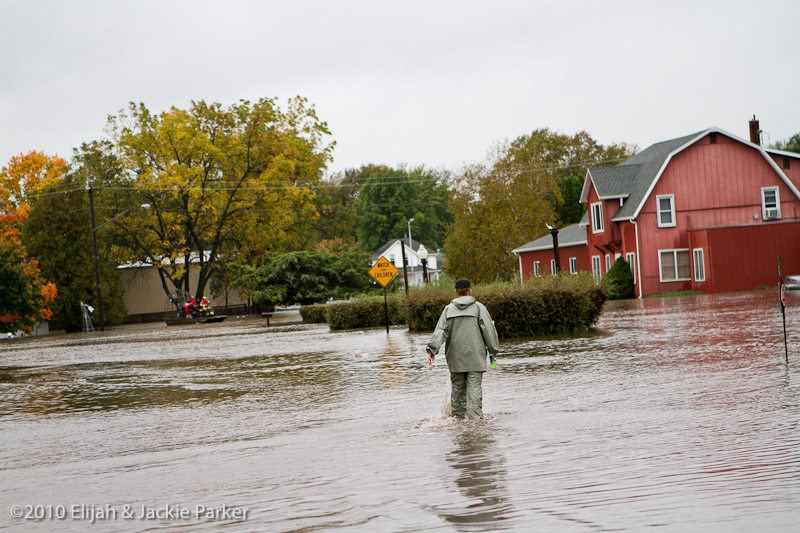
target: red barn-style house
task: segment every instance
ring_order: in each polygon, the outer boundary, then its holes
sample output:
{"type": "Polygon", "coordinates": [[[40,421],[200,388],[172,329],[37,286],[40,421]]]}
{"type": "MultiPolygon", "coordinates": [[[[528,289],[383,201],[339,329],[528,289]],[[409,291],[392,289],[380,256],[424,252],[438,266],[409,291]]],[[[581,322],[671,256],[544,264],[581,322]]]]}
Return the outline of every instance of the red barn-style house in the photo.
{"type": "MultiPolygon", "coordinates": [[[[778,256],[782,257],[784,274],[800,274],[800,154],[760,147],[757,120],[750,122],[750,142],[716,128],[653,145],[614,167],[587,170],[580,202],[588,204],[588,212],[581,224],[562,229],[559,235],[583,232],[585,245],[572,236],[570,246],[559,244],[562,271],[570,270],[563,257],[574,258],[578,269],[591,271],[597,279],[603,276],[618,257],[623,256],[632,268],[637,297],[660,293],[696,290],[710,293],[754,289],[763,285],[775,286],[778,282],[778,256]]],[[[549,235],[516,249],[523,279],[538,273],[550,273],[540,267],[554,258],[552,240],[549,235]]]]}

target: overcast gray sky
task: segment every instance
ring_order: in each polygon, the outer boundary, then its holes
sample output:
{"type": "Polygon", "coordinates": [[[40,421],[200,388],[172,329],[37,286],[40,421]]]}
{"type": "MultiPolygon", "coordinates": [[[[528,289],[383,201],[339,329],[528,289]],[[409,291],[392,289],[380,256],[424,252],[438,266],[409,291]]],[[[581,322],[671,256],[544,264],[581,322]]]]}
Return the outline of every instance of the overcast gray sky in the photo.
{"type": "Polygon", "coordinates": [[[0,0],[0,166],[14,156],[34,149],[70,158],[74,146],[103,137],[106,119],[132,101],[142,102],[155,112],[201,99],[229,105],[243,98],[306,96],[329,126],[336,145],[331,171],[372,163],[420,165],[453,170],[483,160],[491,144],[544,127],[570,134],[584,129],[602,143],[627,142],[641,147],[715,126],[747,139],[747,120],[756,114],[769,143],[800,132],[800,4],[797,0],[649,1],[342,1],[0,0]]]}

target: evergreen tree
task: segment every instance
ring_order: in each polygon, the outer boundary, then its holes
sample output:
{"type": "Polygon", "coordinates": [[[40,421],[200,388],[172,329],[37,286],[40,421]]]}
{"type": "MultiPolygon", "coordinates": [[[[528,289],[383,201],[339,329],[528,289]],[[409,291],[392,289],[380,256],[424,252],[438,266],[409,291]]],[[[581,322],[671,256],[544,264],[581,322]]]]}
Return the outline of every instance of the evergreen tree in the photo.
{"type": "Polygon", "coordinates": [[[633,298],[635,293],[634,290],[633,277],[630,265],[621,256],[615,262],[611,268],[603,278],[603,284],[606,288],[610,299],[622,299],[633,298]]]}

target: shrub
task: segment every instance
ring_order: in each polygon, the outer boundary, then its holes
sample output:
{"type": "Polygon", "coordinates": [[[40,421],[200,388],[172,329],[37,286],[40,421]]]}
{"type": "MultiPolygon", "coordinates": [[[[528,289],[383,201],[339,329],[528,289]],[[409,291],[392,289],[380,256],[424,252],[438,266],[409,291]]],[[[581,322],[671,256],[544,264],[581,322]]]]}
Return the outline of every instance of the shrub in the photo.
{"type": "MultiPolygon", "coordinates": [[[[350,329],[385,326],[384,298],[380,296],[355,299],[349,301],[327,305],[327,322],[332,330],[350,329]]],[[[390,324],[401,324],[405,322],[403,314],[399,295],[392,295],[387,298],[390,324]]]]}
{"type": "Polygon", "coordinates": [[[300,313],[304,323],[325,323],[326,319],[327,305],[323,304],[315,304],[313,305],[305,305],[300,307],[300,313]]]}
{"type": "Polygon", "coordinates": [[[402,306],[404,315],[411,331],[433,331],[445,306],[455,297],[452,282],[448,286],[440,285],[429,285],[423,288],[415,288],[411,289],[408,296],[403,301],[402,306]]]}
{"type": "Polygon", "coordinates": [[[609,299],[615,300],[618,299],[634,298],[634,291],[633,276],[630,269],[630,265],[621,257],[616,260],[603,279],[603,283],[607,290],[609,299]]]}
{"type": "MultiPolygon", "coordinates": [[[[541,335],[567,333],[586,330],[595,324],[606,298],[605,290],[597,286],[589,274],[583,273],[576,275],[563,275],[534,278],[524,283],[502,283],[473,288],[473,295],[487,307],[494,321],[498,334],[502,338],[527,337],[541,335]]],[[[403,303],[404,312],[411,330],[426,331],[433,330],[445,305],[455,297],[451,289],[427,288],[413,291],[403,303]]]]}

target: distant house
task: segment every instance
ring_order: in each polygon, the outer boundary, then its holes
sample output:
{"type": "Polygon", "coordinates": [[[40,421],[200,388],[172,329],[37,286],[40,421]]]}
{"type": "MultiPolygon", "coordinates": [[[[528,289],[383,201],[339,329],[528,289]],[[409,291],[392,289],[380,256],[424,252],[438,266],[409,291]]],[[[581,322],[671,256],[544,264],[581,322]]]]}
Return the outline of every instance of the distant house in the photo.
{"type": "MultiPolygon", "coordinates": [[[[590,264],[589,254],[587,244],[586,226],[588,217],[584,217],[585,221],[560,229],[557,236],[561,271],[575,274],[580,271],[588,271],[590,264]]],[[[548,233],[547,235],[517,248],[511,252],[519,256],[520,272],[536,276],[555,273],[556,265],[552,235],[548,233]]]]}
{"type": "Polygon", "coordinates": [[[413,239],[409,247],[408,239],[394,239],[389,241],[371,255],[371,261],[373,265],[383,256],[400,270],[399,276],[401,284],[404,282],[402,276],[402,246],[405,247],[407,270],[409,286],[423,285],[423,267],[418,255],[421,247],[425,248],[429,254],[426,263],[429,282],[437,281],[441,273],[444,259],[444,254],[436,250],[428,248],[413,239]]]}
{"type": "MultiPolygon", "coordinates": [[[[759,143],[757,121],[750,121],[751,140],[747,141],[715,127],[683,137],[655,144],[615,167],[594,168],[587,171],[580,201],[589,205],[584,219],[588,265],[580,263],[578,250],[573,251],[579,268],[592,272],[597,279],[603,277],[617,257],[624,257],[632,268],[637,296],[686,290],[717,292],[754,289],[762,285],[777,286],[777,262],[780,255],[786,274],[800,274],[800,154],[762,148],[759,143]]],[[[544,254],[546,242],[544,238],[517,249],[523,279],[535,274],[535,254],[544,254]]],[[[571,227],[562,229],[565,234],[576,230],[571,227]]],[[[553,256],[552,242],[548,253],[553,256]]]]}

